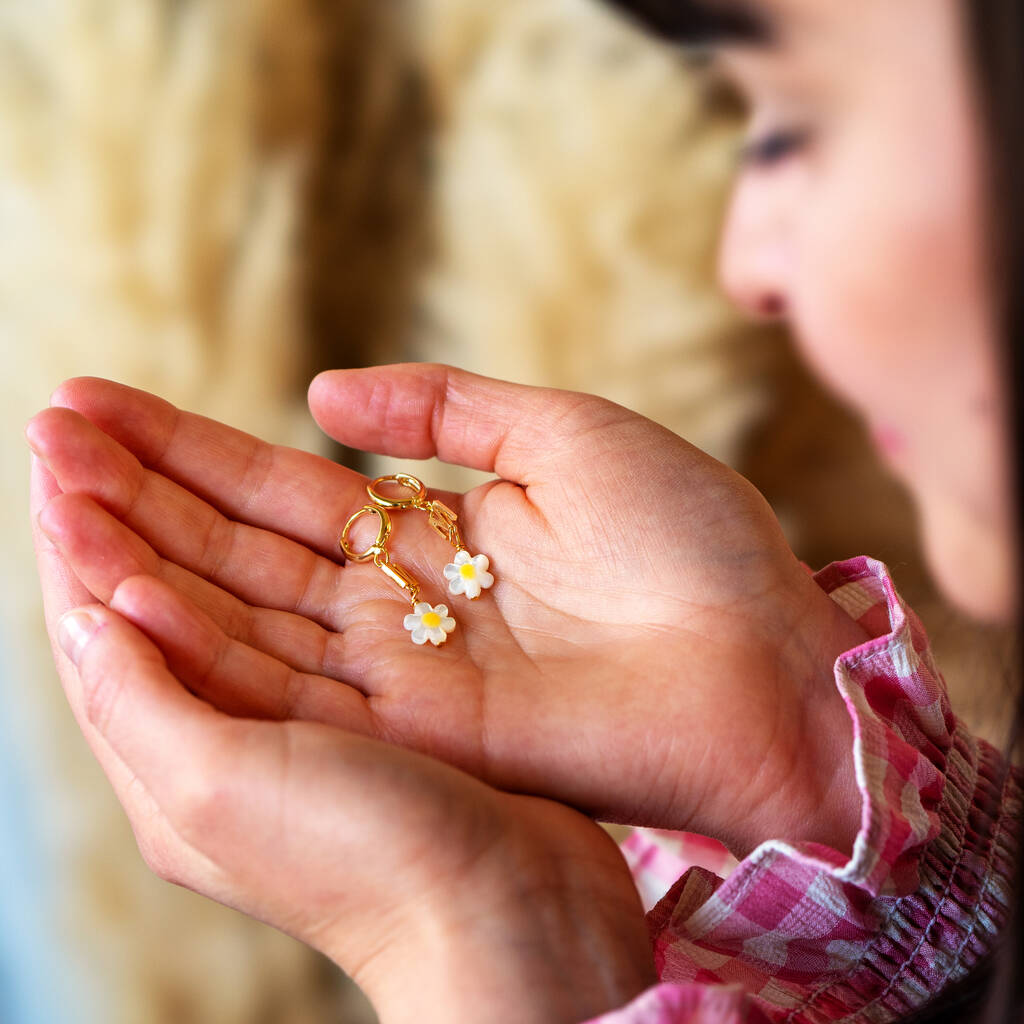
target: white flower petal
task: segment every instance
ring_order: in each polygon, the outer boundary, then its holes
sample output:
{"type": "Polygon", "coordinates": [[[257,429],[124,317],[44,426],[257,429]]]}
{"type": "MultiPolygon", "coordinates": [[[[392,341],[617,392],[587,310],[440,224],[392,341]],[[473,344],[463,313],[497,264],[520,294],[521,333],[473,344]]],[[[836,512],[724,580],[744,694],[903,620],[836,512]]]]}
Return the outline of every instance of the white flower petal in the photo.
{"type": "Polygon", "coordinates": [[[447,634],[453,632],[456,626],[456,622],[454,618],[450,617],[446,617],[442,619],[440,628],[447,634]]]}
{"type": "Polygon", "coordinates": [[[404,617],[404,627],[408,630],[413,630],[421,623],[421,615],[409,614],[404,617]]]}
{"type": "Polygon", "coordinates": [[[464,549],[457,551],[454,559],[454,563],[456,566],[460,566],[470,562],[471,557],[468,551],[464,549]]]}
{"type": "Polygon", "coordinates": [[[441,628],[436,628],[429,631],[429,640],[435,647],[439,646],[446,641],[447,637],[446,633],[441,628]]]}
{"type": "Polygon", "coordinates": [[[482,573],[487,571],[489,567],[489,560],[486,555],[476,555],[472,560],[472,562],[478,573],[482,573]]]}
{"type": "Polygon", "coordinates": [[[432,610],[443,619],[448,615],[449,611],[446,605],[440,604],[433,607],[432,610]]]}
{"type": "Polygon", "coordinates": [[[480,582],[476,579],[466,580],[465,591],[465,595],[471,600],[478,598],[480,596],[481,590],[480,582]]]}
{"type": "Polygon", "coordinates": [[[467,581],[460,576],[450,579],[449,585],[449,591],[454,595],[459,595],[465,592],[467,584],[467,581]]]}
{"type": "Polygon", "coordinates": [[[426,602],[420,602],[414,605],[414,610],[416,614],[421,616],[434,610],[430,604],[426,602]]]}
{"type": "Polygon", "coordinates": [[[418,626],[412,633],[412,639],[415,644],[420,645],[425,644],[431,631],[426,628],[428,627],[418,626]]]}
{"type": "Polygon", "coordinates": [[[445,566],[443,571],[445,578],[451,580],[460,577],[459,567],[456,564],[452,563],[445,566]]]}
{"type": "Polygon", "coordinates": [[[478,576],[477,582],[482,589],[488,589],[494,584],[494,576],[488,572],[481,572],[478,576]]]}

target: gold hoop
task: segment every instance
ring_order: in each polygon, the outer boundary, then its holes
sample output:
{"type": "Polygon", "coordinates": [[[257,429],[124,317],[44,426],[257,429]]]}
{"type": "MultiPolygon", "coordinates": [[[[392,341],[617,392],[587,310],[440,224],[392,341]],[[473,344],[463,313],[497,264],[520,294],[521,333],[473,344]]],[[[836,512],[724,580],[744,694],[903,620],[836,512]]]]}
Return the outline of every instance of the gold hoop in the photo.
{"type": "Polygon", "coordinates": [[[357,511],[346,523],[339,540],[339,545],[347,558],[354,562],[361,563],[382,555],[386,555],[385,546],[390,535],[392,527],[391,520],[384,508],[374,505],[366,505],[357,511]],[[365,552],[356,552],[350,548],[348,541],[350,531],[359,518],[367,514],[377,515],[381,521],[375,541],[365,552]]]}
{"type": "Polygon", "coordinates": [[[404,473],[398,473],[380,477],[367,484],[367,491],[372,501],[382,508],[387,509],[403,509],[423,507],[427,497],[427,489],[424,483],[415,477],[404,473]],[[413,496],[408,498],[390,498],[380,493],[377,488],[383,483],[394,483],[413,492],[413,496]]]}

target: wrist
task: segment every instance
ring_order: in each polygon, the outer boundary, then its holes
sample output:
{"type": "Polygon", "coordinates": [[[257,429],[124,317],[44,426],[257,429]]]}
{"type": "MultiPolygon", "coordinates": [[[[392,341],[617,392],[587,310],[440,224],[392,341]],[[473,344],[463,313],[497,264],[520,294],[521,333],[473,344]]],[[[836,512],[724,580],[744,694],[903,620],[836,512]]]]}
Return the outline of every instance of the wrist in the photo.
{"type": "Polygon", "coordinates": [[[800,735],[806,737],[785,795],[788,812],[783,820],[785,831],[775,837],[820,843],[850,856],[859,827],[863,801],[856,782],[853,751],[854,739],[852,719],[835,682],[835,662],[842,654],[871,639],[871,635],[808,577],[808,593],[800,620],[802,628],[795,630],[787,646],[786,669],[800,684],[800,696],[793,710],[801,719],[800,735]]]}
{"type": "Polygon", "coordinates": [[[538,866],[511,859],[485,883],[473,877],[443,899],[431,898],[404,919],[392,940],[354,975],[374,1005],[383,1024],[475,1024],[483,1019],[492,1024],[574,1024],[625,1005],[657,980],[642,908],[632,886],[608,896],[587,883],[589,865],[579,865],[584,882],[566,876],[556,865],[538,866]],[[629,906],[615,906],[616,898],[629,906]]]}

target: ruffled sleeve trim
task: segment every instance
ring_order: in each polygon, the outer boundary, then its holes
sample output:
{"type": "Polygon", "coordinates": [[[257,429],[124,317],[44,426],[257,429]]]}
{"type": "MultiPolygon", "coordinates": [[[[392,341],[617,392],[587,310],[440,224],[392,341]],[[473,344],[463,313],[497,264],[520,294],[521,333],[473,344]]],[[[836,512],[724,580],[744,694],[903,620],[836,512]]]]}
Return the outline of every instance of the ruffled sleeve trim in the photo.
{"type": "Polygon", "coordinates": [[[585,1024],[770,1024],[770,1019],[758,1008],[751,1003],[748,995],[736,986],[671,985],[665,984],[653,987],[642,994],[627,1006],[587,1022],[585,1024]]]}
{"type": "Polygon", "coordinates": [[[782,1020],[835,1020],[863,1012],[867,1006],[904,1009],[917,1005],[964,972],[989,948],[1006,919],[1012,863],[1016,855],[1014,823],[1021,814],[1020,778],[987,743],[973,739],[954,717],[924,630],[916,615],[902,603],[885,564],[864,556],[831,564],[813,577],[872,637],[836,659],[833,676],[853,720],[855,773],[862,798],[861,826],[850,858],[817,844],[769,841],[756,848],[724,881],[706,870],[693,869],[680,878],[648,916],[659,974],[665,981],[738,984],[761,1005],[784,1011],[782,1020]]]}
{"type": "Polygon", "coordinates": [[[913,891],[918,885],[917,860],[924,845],[939,834],[938,807],[955,725],[944,683],[932,657],[929,640],[920,621],[898,595],[886,565],[864,556],[830,564],[813,578],[838,605],[873,635],[872,639],[840,655],[834,666],[835,681],[852,718],[854,734],[853,754],[857,782],[862,798],[862,817],[851,858],[834,872],[835,879],[853,884],[874,895],[913,891]]]}

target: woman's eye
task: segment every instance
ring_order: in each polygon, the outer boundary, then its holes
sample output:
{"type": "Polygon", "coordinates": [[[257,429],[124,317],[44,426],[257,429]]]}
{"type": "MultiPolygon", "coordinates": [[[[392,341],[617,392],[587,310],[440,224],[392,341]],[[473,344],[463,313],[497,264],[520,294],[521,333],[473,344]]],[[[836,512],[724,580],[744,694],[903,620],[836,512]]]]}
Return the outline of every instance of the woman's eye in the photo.
{"type": "Polygon", "coordinates": [[[783,129],[769,132],[745,144],[740,151],[739,160],[742,167],[771,167],[802,149],[807,142],[809,133],[803,129],[783,129]]]}

